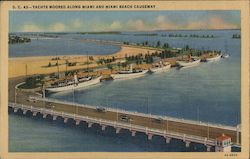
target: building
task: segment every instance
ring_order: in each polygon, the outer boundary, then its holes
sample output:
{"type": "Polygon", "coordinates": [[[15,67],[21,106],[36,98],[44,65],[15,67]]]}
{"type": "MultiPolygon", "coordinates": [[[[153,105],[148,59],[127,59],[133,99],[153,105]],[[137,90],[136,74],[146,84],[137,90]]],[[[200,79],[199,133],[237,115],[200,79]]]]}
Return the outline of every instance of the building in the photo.
{"type": "Polygon", "coordinates": [[[231,143],[232,145],[231,141],[231,137],[227,136],[224,134],[222,134],[222,135],[216,138],[216,142],[215,151],[218,152],[231,152],[231,143]]]}

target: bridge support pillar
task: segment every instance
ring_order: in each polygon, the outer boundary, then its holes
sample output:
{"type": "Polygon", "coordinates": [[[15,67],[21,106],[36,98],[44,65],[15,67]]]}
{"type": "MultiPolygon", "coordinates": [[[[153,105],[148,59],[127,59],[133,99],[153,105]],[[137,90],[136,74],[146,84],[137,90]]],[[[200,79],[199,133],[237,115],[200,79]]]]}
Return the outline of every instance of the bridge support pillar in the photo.
{"type": "Polygon", "coordinates": [[[37,114],[37,112],[33,112],[33,116],[36,116],[37,114]]]}
{"type": "Polygon", "coordinates": [[[211,146],[207,145],[206,144],[207,152],[210,152],[211,150],[211,146]]]}
{"type": "Polygon", "coordinates": [[[136,135],[136,131],[134,130],[133,131],[132,129],[131,134],[133,137],[136,135]]]}
{"type": "Polygon", "coordinates": [[[106,125],[101,125],[102,126],[102,130],[103,132],[106,128],[106,125]]]}
{"type": "Polygon", "coordinates": [[[185,145],[187,149],[189,147],[191,142],[189,141],[185,141],[185,145]]]}
{"type": "Polygon", "coordinates": [[[23,110],[23,115],[26,115],[27,111],[28,110],[23,110]]]}
{"type": "Polygon", "coordinates": [[[68,119],[68,118],[65,117],[64,119],[64,123],[67,123],[68,119]]]}
{"type": "Polygon", "coordinates": [[[19,110],[17,108],[14,108],[14,113],[15,113],[19,110]]]}
{"type": "Polygon", "coordinates": [[[118,134],[120,132],[121,128],[116,128],[116,134],[118,134]]]}
{"type": "Polygon", "coordinates": [[[171,139],[170,137],[165,137],[165,139],[166,143],[170,143],[171,139]]]}
{"type": "Polygon", "coordinates": [[[54,122],[57,118],[57,116],[53,116],[53,117],[54,122]]]}
{"type": "Polygon", "coordinates": [[[91,128],[93,124],[94,123],[88,122],[88,128],[91,128]]]}
{"type": "Polygon", "coordinates": [[[80,124],[80,120],[76,120],[75,124],[78,125],[80,124]]]}
{"type": "Polygon", "coordinates": [[[148,140],[152,140],[153,134],[150,134],[149,132],[148,136],[148,140]]]}
{"type": "Polygon", "coordinates": [[[43,118],[46,118],[47,116],[47,114],[43,114],[43,118]]]}

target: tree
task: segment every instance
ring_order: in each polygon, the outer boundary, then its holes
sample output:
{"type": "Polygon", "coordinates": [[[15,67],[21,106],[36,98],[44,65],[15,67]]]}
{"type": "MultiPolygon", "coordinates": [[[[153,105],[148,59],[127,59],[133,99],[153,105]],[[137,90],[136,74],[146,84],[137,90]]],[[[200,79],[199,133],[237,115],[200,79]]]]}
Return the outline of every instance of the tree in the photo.
{"type": "Polygon", "coordinates": [[[89,56],[89,60],[93,61],[94,60],[93,56],[89,56]]]}
{"type": "Polygon", "coordinates": [[[51,67],[51,63],[49,61],[48,67],[51,67]]]}
{"type": "Polygon", "coordinates": [[[160,47],[161,45],[160,41],[157,41],[156,47],[160,47]]]}
{"type": "Polygon", "coordinates": [[[185,49],[185,50],[189,50],[190,49],[188,44],[187,46],[186,44],[185,49]]]}

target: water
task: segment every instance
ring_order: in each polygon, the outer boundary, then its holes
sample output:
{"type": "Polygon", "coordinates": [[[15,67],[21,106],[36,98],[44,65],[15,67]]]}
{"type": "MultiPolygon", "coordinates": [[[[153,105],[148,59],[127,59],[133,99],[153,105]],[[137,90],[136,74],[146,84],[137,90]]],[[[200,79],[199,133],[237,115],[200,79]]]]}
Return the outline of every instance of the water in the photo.
{"type": "MultiPolygon", "coordinates": [[[[148,40],[151,44],[159,39],[162,43],[166,42],[175,47],[181,47],[187,44],[192,48],[225,50],[225,43],[227,43],[230,58],[211,63],[201,63],[199,66],[180,70],[172,69],[166,73],[147,75],[141,78],[131,80],[103,82],[99,85],[90,88],[86,90],[76,90],[74,101],[83,104],[99,105],[128,110],[159,115],[166,115],[181,118],[230,125],[234,126],[240,123],[240,40],[235,39],[231,39],[231,34],[240,33],[236,30],[230,30],[228,31],[178,31],[184,34],[212,34],[218,37],[213,39],[175,38],[171,38],[161,37],[162,32],[157,32],[160,36],[154,36],[112,35],[84,35],[70,34],[62,36],[66,44],[66,39],[79,38],[92,38],[112,40],[118,40],[134,42],[140,42],[148,40]]],[[[151,141],[147,141],[146,136],[142,134],[133,138],[127,131],[116,136],[111,128],[104,132],[99,129],[86,129],[83,127],[78,128],[72,125],[65,126],[59,123],[45,121],[41,119],[32,119],[20,116],[10,115],[10,150],[13,151],[126,151],[205,151],[205,148],[201,145],[194,144],[191,148],[186,149],[184,145],[181,141],[175,140],[170,144],[165,144],[163,138],[157,137],[151,141]],[[25,138],[26,135],[31,135],[30,139],[25,138]]],[[[53,94],[49,97],[64,100],[73,101],[73,92],[68,92],[53,94]]],[[[20,52],[18,50],[10,52],[10,56],[18,56],[20,52]]],[[[93,50],[102,48],[96,44],[88,46],[93,50]]],[[[72,54],[76,54],[77,47],[73,48],[69,46],[72,54]]],[[[37,55],[31,51],[26,55],[33,56],[37,55]]],[[[17,44],[23,47],[28,44],[17,44]]],[[[115,51],[114,46],[108,46],[115,51]]],[[[80,42],[79,47],[85,44],[80,42]]],[[[106,54],[103,51],[99,54],[106,54]]],[[[46,41],[40,45],[45,45],[46,41]]],[[[62,54],[68,54],[66,51],[62,54]]]]}
{"type": "Polygon", "coordinates": [[[90,55],[97,55],[101,54],[104,55],[108,54],[112,54],[120,50],[120,47],[116,46],[105,45],[92,43],[84,43],[79,40],[67,39],[43,39],[35,40],[37,39],[32,39],[30,43],[20,44],[14,44],[9,46],[10,57],[18,57],[39,56],[46,56],[67,55],[86,55],[87,53],[90,55]]]}

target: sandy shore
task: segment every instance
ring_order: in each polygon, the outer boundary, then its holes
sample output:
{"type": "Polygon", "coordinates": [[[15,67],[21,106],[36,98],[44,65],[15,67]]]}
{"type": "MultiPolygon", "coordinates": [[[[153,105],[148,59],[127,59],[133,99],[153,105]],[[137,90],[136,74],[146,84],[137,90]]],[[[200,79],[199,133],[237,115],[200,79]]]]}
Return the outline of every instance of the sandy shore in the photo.
{"type": "MultiPolygon", "coordinates": [[[[61,71],[65,71],[66,69],[65,61],[67,60],[70,62],[75,62],[79,63],[75,66],[67,67],[67,70],[74,70],[88,67],[87,65],[83,63],[87,61],[87,57],[84,55],[66,55],[61,56],[45,56],[27,57],[23,57],[9,58],[9,78],[17,77],[21,76],[39,74],[47,74],[55,72],[57,72],[58,67],[60,72],[61,71]],[[52,66],[56,64],[57,60],[53,60],[51,59],[55,57],[60,57],[60,60],[58,60],[59,66],[60,67],[52,66]],[[48,67],[49,63],[51,63],[52,67],[48,67]]],[[[121,50],[114,54],[110,55],[93,55],[94,61],[99,59],[102,58],[106,58],[114,56],[117,58],[122,58],[126,56],[129,56],[139,54],[145,54],[154,52],[157,50],[151,49],[126,46],[122,45],[121,50]]],[[[98,64],[94,62],[88,66],[89,67],[94,67],[98,66],[98,64]]]]}

